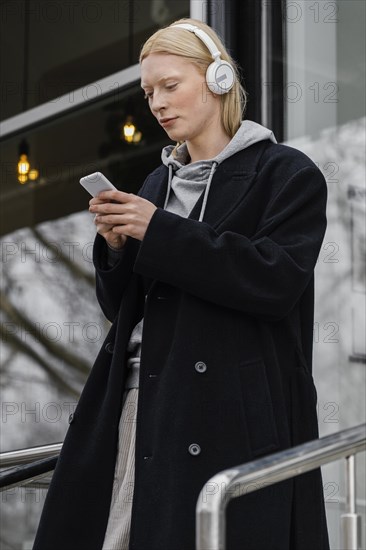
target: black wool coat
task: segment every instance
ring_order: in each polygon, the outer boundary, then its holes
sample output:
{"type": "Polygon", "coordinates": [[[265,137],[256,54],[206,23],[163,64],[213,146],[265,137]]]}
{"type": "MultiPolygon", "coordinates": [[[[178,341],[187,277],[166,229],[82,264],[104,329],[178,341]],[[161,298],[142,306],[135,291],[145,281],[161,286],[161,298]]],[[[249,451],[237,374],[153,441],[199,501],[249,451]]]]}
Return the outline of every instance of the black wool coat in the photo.
{"type": "MultiPolygon", "coordinates": [[[[129,237],[121,260],[112,268],[107,268],[105,240],[97,234],[94,246],[97,297],[103,311],[112,324],[81,395],[65,439],[44,506],[33,550],[102,550],[112,491],[119,423],[126,372],[126,349],[133,327],[144,317],[137,417],[135,477],[129,550],[195,550],[195,508],[199,492],[216,472],[318,437],[316,393],[312,377],[312,354],[314,303],[314,270],[326,228],[326,183],[320,171],[306,155],[290,147],[265,140],[233,155],[216,168],[202,223],[198,221],[203,193],[187,219],[162,209],[169,177],[167,167],[162,165],[149,175],[139,193],[157,206],[142,242],[129,237]],[[192,453],[193,444],[200,452],[192,453]]],[[[321,473],[317,470],[230,501],[227,511],[227,550],[328,550],[321,473]]]]}

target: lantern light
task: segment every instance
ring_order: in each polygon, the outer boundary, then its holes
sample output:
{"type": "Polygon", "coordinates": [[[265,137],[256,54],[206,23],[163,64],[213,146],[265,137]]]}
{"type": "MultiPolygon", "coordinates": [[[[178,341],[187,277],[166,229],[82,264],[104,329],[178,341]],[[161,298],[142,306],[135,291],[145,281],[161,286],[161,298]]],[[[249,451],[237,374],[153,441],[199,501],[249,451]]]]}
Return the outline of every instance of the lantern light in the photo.
{"type": "Polygon", "coordinates": [[[138,131],[131,115],[128,115],[122,129],[122,138],[129,143],[137,143],[141,140],[142,134],[140,131],[138,131]]]}

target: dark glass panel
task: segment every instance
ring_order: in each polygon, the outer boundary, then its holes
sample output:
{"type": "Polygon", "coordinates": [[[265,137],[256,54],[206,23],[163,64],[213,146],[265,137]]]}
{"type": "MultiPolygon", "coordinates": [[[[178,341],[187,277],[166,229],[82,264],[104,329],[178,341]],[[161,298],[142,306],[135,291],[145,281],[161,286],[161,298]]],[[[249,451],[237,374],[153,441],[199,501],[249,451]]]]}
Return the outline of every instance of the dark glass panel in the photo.
{"type": "Polygon", "coordinates": [[[132,43],[132,63],[138,63],[140,50],[142,45],[151,34],[160,28],[168,25],[174,21],[183,17],[189,17],[190,9],[190,2],[186,0],[182,1],[176,0],[156,0],[148,2],[145,0],[134,0],[133,5],[132,26],[133,24],[132,43]]]}
{"type": "Polygon", "coordinates": [[[0,5],[0,38],[1,42],[0,53],[0,119],[3,120],[11,116],[24,110],[23,92],[22,88],[24,65],[24,46],[25,42],[24,23],[24,18],[17,17],[10,14],[10,8],[21,2],[2,2],[0,5]]]}
{"type": "Polygon", "coordinates": [[[121,70],[137,62],[141,44],[153,31],[175,19],[189,14],[189,0],[182,1],[158,0],[138,0],[134,2],[127,0],[79,1],[49,0],[16,0],[0,4],[0,13],[2,37],[1,60],[2,101],[1,120],[5,119],[121,70]]]}
{"type": "Polygon", "coordinates": [[[150,111],[139,84],[138,82],[132,87],[98,103],[75,112],[21,135],[0,143],[1,167],[1,225],[0,234],[6,234],[18,228],[33,225],[46,220],[50,220],[88,208],[89,194],[78,184],[80,177],[95,171],[102,171],[118,188],[131,192],[136,192],[142,184],[147,174],[159,164],[162,145],[171,143],[164,130],[160,127],[150,111]],[[20,144],[23,139],[27,141],[29,149],[29,160],[31,167],[39,170],[39,178],[35,181],[21,185],[18,181],[16,172],[20,144]],[[142,133],[141,142],[131,145],[121,138],[121,128],[128,115],[133,115],[137,129],[142,133]]]}

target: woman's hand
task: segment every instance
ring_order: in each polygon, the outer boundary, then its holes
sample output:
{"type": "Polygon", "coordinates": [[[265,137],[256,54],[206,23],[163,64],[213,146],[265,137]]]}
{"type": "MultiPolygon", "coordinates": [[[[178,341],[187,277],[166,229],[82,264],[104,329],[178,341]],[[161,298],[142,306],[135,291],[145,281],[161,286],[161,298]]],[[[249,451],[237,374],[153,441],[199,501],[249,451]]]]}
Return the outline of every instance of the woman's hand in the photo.
{"type": "MultiPolygon", "coordinates": [[[[113,232],[113,225],[108,224],[100,222],[100,217],[97,213],[94,218],[94,224],[95,222],[97,232],[105,239],[110,246],[116,249],[121,249],[125,245],[127,240],[127,236],[122,235],[118,235],[113,232]]],[[[94,212],[93,207],[96,205],[100,205],[107,204],[109,201],[100,200],[97,196],[89,201],[89,211],[94,212]]]]}
{"type": "Polygon", "coordinates": [[[147,227],[153,214],[157,208],[154,204],[147,200],[134,194],[120,191],[102,191],[97,197],[90,200],[89,205],[89,211],[96,214],[94,222],[96,224],[98,233],[102,235],[113,248],[122,248],[126,242],[128,236],[135,238],[139,240],[143,240],[147,227]]]}

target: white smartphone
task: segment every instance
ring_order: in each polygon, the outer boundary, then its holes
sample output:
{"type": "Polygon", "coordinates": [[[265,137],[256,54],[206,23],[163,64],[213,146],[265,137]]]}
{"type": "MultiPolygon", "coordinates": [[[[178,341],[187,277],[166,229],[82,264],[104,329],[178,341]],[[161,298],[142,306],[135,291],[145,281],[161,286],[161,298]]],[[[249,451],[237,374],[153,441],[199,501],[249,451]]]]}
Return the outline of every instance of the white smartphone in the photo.
{"type": "Polygon", "coordinates": [[[107,190],[117,190],[115,186],[100,172],[95,172],[80,179],[80,184],[95,198],[99,192],[107,190]]]}

